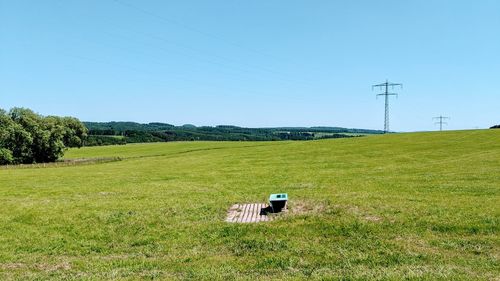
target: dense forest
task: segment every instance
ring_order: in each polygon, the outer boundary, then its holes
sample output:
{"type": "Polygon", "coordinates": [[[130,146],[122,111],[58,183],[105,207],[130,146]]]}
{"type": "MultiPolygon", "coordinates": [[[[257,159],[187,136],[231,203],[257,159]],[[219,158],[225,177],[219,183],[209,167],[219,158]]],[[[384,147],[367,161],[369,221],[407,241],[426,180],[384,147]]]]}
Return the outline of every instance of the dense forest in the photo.
{"type": "Polygon", "coordinates": [[[359,129],[351,129],[336,127],[287,127],[265,128],[247,128],[225,125],[221,125],[213,127],[209,126],[203,126],[199,127],[192,125],[175,126],[170,124],[162,123],[153,123],[143,124],[132,122],[83,122],[88,129],[88,137],[85,144],[87,146],[120,144],[144,142],[190,141],[198,140],[215,141],[266,141],[289,140],[309,140],[327,138],[342,138],[359,136],[367,134],[379,134],[383,131],[359,129]]]}
{"type": "Polygon", "coordinates": [[[11,164],[24,164],[53,162],[63,156],[64,152],[67,147],[82,147],[87,134],[87,128],[78,119],[71,117],[45,116],[40,115],[28,109],[22,108],[14,108],[7,112],[4,110],[0,109],[0,165],[11,164]]]}
{"type": "Polygon", "coordinates": [[[492,126],[491,129],[500,129],[500,125],[494,125],[496,126],[492,126]]]}

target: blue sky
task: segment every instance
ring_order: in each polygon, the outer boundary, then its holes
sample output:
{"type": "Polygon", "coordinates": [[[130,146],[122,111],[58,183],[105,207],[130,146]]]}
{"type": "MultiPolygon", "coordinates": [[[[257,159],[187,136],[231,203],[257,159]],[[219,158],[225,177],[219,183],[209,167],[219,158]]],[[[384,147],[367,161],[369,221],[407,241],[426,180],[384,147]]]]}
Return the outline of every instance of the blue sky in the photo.
{"type": "Polygon", "coordinates": [[[383,129],[384,105],[370,86],[388,80],[405,84],[398,98],[391,98],[391,130],[400,131],[435,130],[432,117],[440,115],[450,116],[448,129],[484,128],[500,123],[500,1],[362,1],[304,0],[214,1],[62,0],[33,1],[19,0],[0,0],[0,107],[5,109],[17,106],[31,108],[44,115],[71,115],[86,121],[110,121],[165,122],[178,125],[189,123],[197,125],[229,124],[252,127],[289,126],[334,126],[383,129]]]}

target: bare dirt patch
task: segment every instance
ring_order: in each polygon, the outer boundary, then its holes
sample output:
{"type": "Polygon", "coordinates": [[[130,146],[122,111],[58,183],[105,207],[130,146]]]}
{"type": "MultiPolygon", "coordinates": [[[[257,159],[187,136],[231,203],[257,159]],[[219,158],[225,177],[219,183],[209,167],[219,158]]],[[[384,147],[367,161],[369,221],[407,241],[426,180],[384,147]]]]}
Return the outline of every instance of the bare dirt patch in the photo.
{"type": "Polygon", "coordinates": [[[114,192],[99,192],[99,195],[104,196],[108,196],[117,194],[114,192]]]}
{"type": "Polygon", "coordinates": [[[47,271],[51,272],[49,271],[67,270],[71,269],[71,266],[69,262],[64,261],[64,262],[53,264],[41,263],[36,265],[35,267],[40,270],[47,271]]]}
{"type": "Polygon", "coordinates": [[[288,189],[311,189],[316,187],[316,185],[312,183],[308,182],[304,182],[300,183],[296,183],[289,186],[288,185],[288,189]]]}
{"type": "Polygon", "coordinates": [[[289,202],[289,213],[293,215],[315,214],[319,214],[324,212],[326,209],[327,205],[323,202],[316,202],[301,200],[297,200],[299,201],[295,201],[289,202]]]}
{"type": "Polygon", "coordinates": [[[22,263],[6,263],[4,264],[0,264],[0,268],[4,269],[5,270],[10,270],[24,268],[26,267],[26,265],[22,263]]]}
{"type": "Polygon", "coordinates": [[[101,157],[99,158],[92,158],[70,159],[66,159],[55,162],[46,163],[32,164],[5,165],[0,165],[0,169],[20,169],[43,168],[57,167],[70,166],[82,165],[99,164],[120,161],[124,160],[120,157],[101,157]]]}
{"type": "Polygon", "coordinates": [[[381,218],[376,216],[370,215],[366,216],[363,218],[368,221],[374,222],[378,222],[382,220],[381,218]]]}
{"type": "Polygon", "coordinates": [[[63,270],[67,270],[71,269],[71,266],[69,262],[65,261],[62,262],[54,264],[44,263],[40,263],[28,265],[24,263],[8,263],[0,264],[0,268],[3,270],[13,270],[20,269],[25,270],[28,268],[44,271],[50,272],[53,271],[63,270]]]}

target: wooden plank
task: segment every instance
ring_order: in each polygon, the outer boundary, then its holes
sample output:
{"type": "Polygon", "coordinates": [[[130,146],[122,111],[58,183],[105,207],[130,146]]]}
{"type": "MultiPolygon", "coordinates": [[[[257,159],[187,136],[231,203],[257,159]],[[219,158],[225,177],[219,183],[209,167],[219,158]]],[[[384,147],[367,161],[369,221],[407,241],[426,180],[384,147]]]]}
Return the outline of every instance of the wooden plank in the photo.
{"type": "Polygon", "coordinates": [[[240,205],[236,204],[232,206],[235,208],[231,210],[231,213],[230,218],[231,222],[234,222],[237,217],[237,210],[239,206],[240,205]]]}
{"type": "Polygon", "coordinates": [[[255,207],[254,209],[254,204],[250,204],[250,210],[249,210],[247,222],[251,223],[252,221],[254,211],[255,207]]]}
{"type": "Polygon", "coordinates": [[[243,218],[242,222],[246,223],[248,218],[248,214],[249,212],[250,206],[249,204],[245,204],[245,209],[243,218]]]}
{"type": "Polygon", "coordinates": [[[239,222],[243,223],[245,222],[245,218],[247,210],[247,208],[248,208],[246,204],[243,204],[242,209],[241,218],[239,222]]]}
{"type": "Polygon", "coordinates": [[[249,203],[247,204],[236,204],[232,205],[228,211],[226,221],[234,223],[255,223],[263,221],[271,221],[273,217],[265,215],[260,215],[261,208],[266,208],[266,204],[262,203],[249,203]]]}
{"type": "Polygon", "coordinates": [[[246,223],[250,222],[252,210],[252,204],[247,204],[248,207],[245,218],[245,223],[246,223]]]}
{"type": "Polygon", "coordinates": [[[235,212],[235,217],[233,218],[233,222],[238,222],[240,216],[240,212],[239,210],[241,209],[241,205],[238,205],[238,207],[236,211],[235,212]]]}
{"type": "MultiPolygon", "coordinates": [[[[261,220],[264,221],[268,221],[268,216],[265,215],[261,215],[261,220]]],[[[265,208],[267,206],[265,204],[261,204],[261,208],[265,208]]]]}
{"type": "Polygon", "coordinates": [[[257,214],[257,204],[253,203],[255,204],[252,204],[253,207],[252,216],[250,220],[250,222],[257,222],[257,220],[255,214],[256,212],[257,214]]]}
{"type": "Polygon", "coordinates": [[[241,214],[240,212],[239,217],[237,221],[238,222],[240,222],[240,224],[243,220],[244,215],[246,206],[245,205],[244,203],[241,207],[241,214]]]}
{"type": "Polygon", "coordinates": [[[256,204],[253,203],[252,206],[252,211],[250,215],[251,215],[250,218],[250,222],[256,222],[255,218],[255,214],[256,210],[257,209],[256,204]]]}
{"type": "Polygon", "coordinates": [[[237,222],[239,219],[241,215],[241,211],[242,205],[238,204],[236,205],[238,205],[235,211],[235,217],[233,218],[233,222],[237,222]]]}
{"type": "Polygon", "coordinates": [[[258,209],[258,204],[256,203],[252,204],[254,205],[254,211],[253,209],[252,217],[251,221],[254,222],[259,222],[257,221],[258,209]]]}
{"type": "Polygon", "coordinates": [[[258,222],[262,221],[261,220],[260,215],[261,204],[259,203],[256,204],[257,209],[255,215],[255,220],[258,222]]]}
{"type": "Polygon", "coordinates": [[[252,220],[254,209],[254,204],[247,204],[249,205],[249,209],[247,213],[247,215],[246,222],[248,223],[252,222],[252,220]]]}
{"type": "MultiPolygon", "coordinates": [[[[267,216],[263,215],[260,215],[260,220],[263,221],[267,221],[267,216]]],[[[260,208],[265,208],[265,204],[260,204],[260,208]]]]}
{"type": "Polygon", "coordinates": [[[233,221],[236,214],[237,208],[238,208],[238,204],[234,204],[229,210],[228,212],[228,216],[226,220],[226,221],[231,222],[233,221]]]}

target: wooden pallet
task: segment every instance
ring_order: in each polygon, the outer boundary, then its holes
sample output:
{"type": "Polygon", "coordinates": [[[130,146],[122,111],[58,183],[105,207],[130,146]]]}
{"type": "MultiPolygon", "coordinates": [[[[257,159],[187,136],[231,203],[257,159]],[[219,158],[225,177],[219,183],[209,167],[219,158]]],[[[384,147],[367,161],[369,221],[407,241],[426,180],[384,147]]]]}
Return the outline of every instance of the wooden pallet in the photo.
{"type": "Polygon", "coordinates": [[[271,221],[273,218],[273,216],[261,215],[260,214],[261,209],[267,207],[267,205],[263,203],[251,203],[249,204],[236,204],[231,207],[228,211],[228,215],[227,216],[226,221],[232,223],[255,223],[263,221],[271,221]]]}

